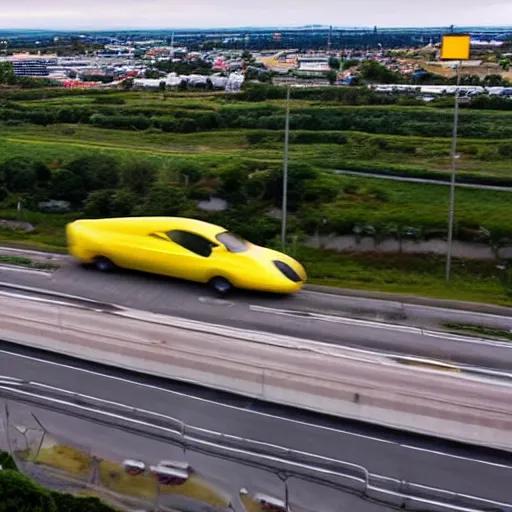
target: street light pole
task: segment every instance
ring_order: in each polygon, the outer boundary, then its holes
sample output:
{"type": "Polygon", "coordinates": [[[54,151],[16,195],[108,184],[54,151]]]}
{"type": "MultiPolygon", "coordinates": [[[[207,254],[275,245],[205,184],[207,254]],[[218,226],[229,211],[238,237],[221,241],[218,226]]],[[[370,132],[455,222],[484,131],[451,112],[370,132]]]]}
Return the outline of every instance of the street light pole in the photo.
{"type": "Polygon", "coordinates": [[[448,230],[447,256],[446,261],[446,273],[445,277],[447,283],[450,279],[452,251],[453,233],[454,215],[455,197],[456,175],[457,147],[458,119],[459,121],[459,94],[461,61],[457,66],[457,85],[455,93],[455,102],[454,117],[451,154],[452,166],[451,172],[450,195],[448,230]]]}
{"type": "Polygon", "coordinates": [[[290,86],[287,87],[286,106],[285,135],[284,157],[283,166],[283,184],[282,207],[281,212],[282,216],[281,235],[281,243],[283,251],[286,249],[287,219],[287,205],[288,171],[288,158],[289,136],[290,99],[290,86]]]}

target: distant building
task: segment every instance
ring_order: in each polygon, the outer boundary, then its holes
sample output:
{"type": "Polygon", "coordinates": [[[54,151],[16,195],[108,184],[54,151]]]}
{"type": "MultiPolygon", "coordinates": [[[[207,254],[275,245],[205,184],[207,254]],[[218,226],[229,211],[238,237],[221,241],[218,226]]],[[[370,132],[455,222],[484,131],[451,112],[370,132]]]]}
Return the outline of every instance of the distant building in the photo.
{"type": "Polygon", "coordinates": [[[36,76],[43,77],[49,75],[49,66],[57,66],[57,55],[34,55],[26,53],[22,53],[20,54],[15,54],[11,57],[9,59],[13,67],[14,74],[18,76],[36,76]]]}

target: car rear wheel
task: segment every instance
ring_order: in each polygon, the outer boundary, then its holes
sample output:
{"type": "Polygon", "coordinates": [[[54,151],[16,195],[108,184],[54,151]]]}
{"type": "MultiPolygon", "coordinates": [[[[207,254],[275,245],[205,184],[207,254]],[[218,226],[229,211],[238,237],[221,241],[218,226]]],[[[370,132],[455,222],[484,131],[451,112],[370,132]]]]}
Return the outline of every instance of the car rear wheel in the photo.
{"type": "Polygon", "coordinates": [[[233,285],[226,279],[222,277],[218,276],[211,279],[209,283],[210,288],[214,291],[217,295],[224,296],[231,292],[233,289],[233,285]]]}
{"type": "Polygon", "coordinates": [[[100,271],[103,272],[107,272],[112,271],[115,267],[115,266],[112,261],[105,257],[97,257],[94,262],[95,268],[100,271]]]}

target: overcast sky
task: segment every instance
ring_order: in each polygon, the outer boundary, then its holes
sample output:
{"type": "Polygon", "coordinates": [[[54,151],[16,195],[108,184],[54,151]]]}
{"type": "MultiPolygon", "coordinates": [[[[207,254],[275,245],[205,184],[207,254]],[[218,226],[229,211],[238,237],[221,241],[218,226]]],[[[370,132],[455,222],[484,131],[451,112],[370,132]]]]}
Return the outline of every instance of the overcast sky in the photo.
{"type": "Polygon", "coordinates": [[[422,2],[414,0],[208,0],[88,0],[77,2],[70,0],[0,0],[0,28],[68,29],[140,28],[221,27],[248,26],[289,26],[309,24],[321,24],[341,26],[407,26],[494,25],[512,24],[512,0],[430,0],[422,2]]]}

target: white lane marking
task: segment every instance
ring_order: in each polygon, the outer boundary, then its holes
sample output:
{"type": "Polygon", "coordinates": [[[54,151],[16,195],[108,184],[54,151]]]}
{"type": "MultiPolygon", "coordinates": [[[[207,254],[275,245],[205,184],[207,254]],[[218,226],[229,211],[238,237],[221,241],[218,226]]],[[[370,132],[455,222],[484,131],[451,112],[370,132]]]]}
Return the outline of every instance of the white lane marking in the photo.
{"type": "Polygon", "coordinates": [[[382,329],[398,331],[417,334],[421,334],[422,330],[420,328],[400,325],[383,323],[340,316],[329,315],[311,312],[288,310],[255,305],[249,305],[249,309],[252,311],[283,316],[299,317],[305,319],[317,320],[334,323],[346,324],[365,327],[370,327],[376,329],[382,329]]]}
{"type": "MultiPolygon", "coordinates": [[[[395,359],[414,359],[420,361],[420,358],[403,354],[386,353],[381,351],[372,351],[298,338],[277,335],[266,332],[235,329],[235,338],[251,342],[263,343],[290,349],[307,351],[315,353],[325,354],[342,359],[349,359],[376,364],[396,366],[397,362],[395,359]],[[379,360],[365,358],[360,355],[379,357],[379,360]],[[353,352],[355,356],[347,355],[346,352],[353,352]],[[243,335],[236,336],[236,332],[243,335]],[[320,351],[318,347],[326,349],[320,351]],[[252,336],[247,336],[250,332],[252,336]]],[[[178,320],[178,328],[197,330],[204,332],[220,334],[229,337],[233,337],[233,328],[216,324],[207,324],[203,322],[190,321],[179,318],[123,308],[120,312],[110,312],[114,315],[132,317],[135,313],[135,318],[140,320],[142,313],[142,318],[159,324],[176,326],[178,320]],[[174,323],[168,322],[174,319],[174,323]]],[[[65,306],[70,307],[82,307],[77,305],[55,300],[0,291],[0,295],[19,299],[65,306]]],[[[461,379],[476,380],[485,382],[484,379],[459,372],[451,376],[461,379]]],[[[422,358],[422,362],[435,366],[447,366],[445,362],[422,358]]],[[[496,373],[492,375],[511,378],[512,374],[496,373]]],[[[495,384],[510,386],[510,384],[494,380],[495,384]]],[[[102,308],[90,308],[98,312],[103,312],[102,308]]],[[[479,373],[483,376],[486,372],[482,368],[479,373]]],[[[417,369],[414,371],[427,371],[421,369],[417,369]]],[[[472,368],[460,366],[460,368],[472,368]]],[[[434,371],[430,368],[429,372],[434,371]]]]}
{"type": "Polygon", "coordinates": [[[400,445],[401,447],[416,451],[430,453],[428,454],[433,454],[460,460],[471,462],[477,462],[482,464],[505,469],[512,469],[512,466],[503,464],[489,462],[487,461],[477,460],[467,457],[450,454],[434,450],[430,450],[425,448],[418,447],[410,445],[400,445]]]}
{"type": "MultiPolygon", "coordinates": [[[[510,320],[510,316],[505,316],[505,310],[503,315],[488,313],[478,312],[469,310],[459,309],[455,309],[443,308],[435,306],[420,305],[414,304],[405,303],[402,305],[406,308],[411,309],[423,310],[421,309],[447,314],[452,316],[455,314],[465,315],[473,317],[484,318],[486,319],[499,321],[510,320]]],[[[505,309],[503,310],[509,309],[512,316],[512,308],[508,308],[503,306],[496,306],[505,309]]]]}
{"type": "Polygon", "coordinates": [[[204,297],[202,296],[198,298],[199,301],[206,304],[210,304],[224,306],[231,307],[236,306],[234,302],[208,297],[204,297]]]}
{"type": "MultiPolygon", "coordinates": [[[[127,417],[101,410],[99,411],[90,407],[76,404],[64,400],[47,397],[24,391],[10,388],[6,388],[0,385],[0,389],[17,393],[23,395],[41,399],[68,407],[92,412],[106,416],[122,420],[127,422],[178,435],[184,439],[192,439],[197,443],[206,446],[220,447],[224,450],[256,457],[275,462],[284,462],[292,466],[298,467],[329,475],[340,476],[340,473],[327,469],[284,459],[277,456],[273,456],[259,453],[257,454],[253,453],[248,450],[226,446],[213,442],[198,439],[186,434],[184,436],[181,431],[135,419],[127,417]]],[[[358,466],[352,464],[320,456],[316,457],[335,462],[339,462],[347,466],[358,466]]],[[[341,474],[344,478],[365,482],[363,479],[349,475],[341,474]]],[[[300,454],[305,452],[296,452],[300,454]]]]}
{"type": "Polygon", "coordinates": [[[501,468],[512,469],[512,466],[508,466],[472,458],[459,457],[448,453],[416,447],[376,437],[310,423],[278,416],[266,413],[222,403],[207,399],[135,381],[73,366],[46,360],[30,356],[10,352],[0,349],[0,353],[45,364],[59,367],[125,383],[153,390],[220,407],[240,412],[264,417],[285,423],[290,423],[311,428],[354,437],[377,442],[384,444],[391,444],[406,449],[413,449],[434,455],[452,458],[456,458],[470,462],[483,464],[501,468]]]}
{"type": "MultiPolygon", "coordinates": [[[[88,298],[54,291],[43,288],[32,287],[23,285],[13,284],[8,282],[0,281],[0,287],[6,288],[19,291],[23,291],[31,293],[41,294],[41,295],[73,300],[93,305],[104,304],[103,302],[88,298]]],[[[122,307],[111,303],[105,303],[108,307],[123,309],[122,307]]],[[[32,298],[29,296],[24,296],[28,301],[32,298]]],[[[53,299],[41,299],[50,301],[53,299]]]]}
{"type": "Polygon", "coordinates": [[[380,299],[371,297],[358,296],[344,295],[336,293],[332,293],[316,291],[306,289],[300,290],[300,295],[306,294],[316,296],[321,296],[331,301],[335,300],[344,301],[356,302],[361,303],[367,303],[369,302],[375,305],[379,302],[379,305],[393,306],[401,311],[403,303],[399,301],[395,300],[380,299]]]}
{"type": "Polygon", "coordinates": [[[254,305],[248,307],[252,311],[275,315],[314,320],[319,321],[349,325],[360,327],[368,327],[377,330],[384,330],[409,333],[420,336],[433,337],[448,340],[481,345],[491,346],[512,349],[512,342],[504,342],[475,337],[471,337],[437,331],[426,330],[421,328],[358,319],[340,316],[328,315],[317,313],[308,313],[307,316],[300,311],[287,310],[254,305]]]}
{"type": "Polygon", "coordinates": [[[491,346],[512,349],[512,342],[501,341],[491,340],[492,339],[476,338],[470,337],[435,331],[424,330],[423,335],[428,337],[441,338],[447,340],[460,341],[466,343],[491,346]]]}
{"type": "Polygon", "coordinates": [[[28,300],[36,302],[48,303],[52,304],[65,306],[72,307],[76,307],[73,303],[61,301],[37,297],[33,297],[21,294],[12,293],[10,292],[0,291],[0,296],[8,297],[11,298],[15,298],[23,300],[28,300]]]}
{"type": "Polygon", "coordinates": [[[62,253],[48,252],[40,251],[29,249],[15,248],[0,246],[0,252],[5,252],[3,251],[22,254],[30,254],[35,255],[42,256],[49,260],[53,258],[62,259],[68,259],[71,257],[66,254],[62,253]]]}
{"type": "Polygon", "coordinates": [[[43,270],[39,270],[27,268],[24,268],[20,266],[18,267],[14,266],[0,265],[0,270],[15,272],[28,273],[26,274],[40,275],[51,276],[52,274],[43,270]]]}
{"type": "MultiPolygon", "coordinates": [[[[504,315],[467,310],[456,308],[445,308],[438,306],[433,306],[411,303],[394,299],[381,299],[374,297],[368,297],[334,294],[326,292],[322,292],[309,290],[302,290],[299,294],[318,295],[327,298],[331,301],[337,298],[343,301],[347,301],[370,304],[373,307],[380,306],[393,307],[403,312],[409,309],[421,311],[422,310],[428,310],[433,312],[437,312],[449,315],[457,314],[488,319],[490,320],[503,321],[512,317],[512,308],[508,308],[504,306],[498,306],[504,310],[504,315]],[[511,310],[510,316],[506,316],[505,312],[506,308],[511,310]]],[[[466,304],[470,306],[473,304],[466,304]]]]}

